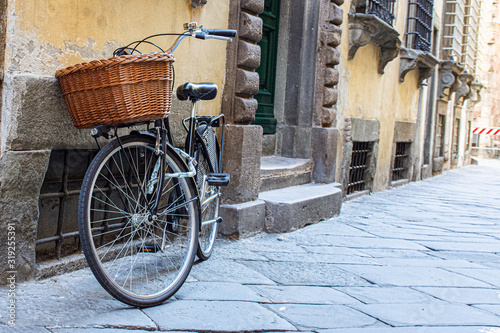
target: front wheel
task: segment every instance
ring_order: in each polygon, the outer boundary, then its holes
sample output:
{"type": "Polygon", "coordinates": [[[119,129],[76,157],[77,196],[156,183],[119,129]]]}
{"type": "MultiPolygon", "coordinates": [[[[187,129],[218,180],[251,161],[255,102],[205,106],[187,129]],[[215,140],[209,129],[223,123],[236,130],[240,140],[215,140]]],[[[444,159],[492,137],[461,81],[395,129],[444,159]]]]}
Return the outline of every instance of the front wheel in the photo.
{"type": "MultiPolygon", "coordinates": [[[[138,135],[132,135],[111,142],[100,151],[90,165],[83,182],[79,203],[79,225],[82,248],[90,268],[101,285],[113,296],[123,302],[134,306],[145,307],[157,305],[169,298],[181,287],[188,275],[192,266],[197,248],[199,225],[197,194],[194,182],[187,178],[165,176],[163,186],[159,189],[160,165],[162,159],[155,153],[155,138],[138,135]],[[157,197],[159,198],[156,214],[153,208],[157,197]]],[[[188,171],[183,163],[175,152],[169,148],[165,155],[165,175],[188,171]]]]}

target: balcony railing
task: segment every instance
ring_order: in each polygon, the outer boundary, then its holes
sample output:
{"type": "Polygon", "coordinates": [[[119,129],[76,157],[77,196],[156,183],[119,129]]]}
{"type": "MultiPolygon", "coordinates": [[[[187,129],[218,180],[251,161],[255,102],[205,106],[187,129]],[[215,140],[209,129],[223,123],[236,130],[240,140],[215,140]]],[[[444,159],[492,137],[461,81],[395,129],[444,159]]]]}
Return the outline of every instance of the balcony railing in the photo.
{"type": "Polygon", "coordinates": [[[418,0],[409,3],[408,22],[406,40],[406,47],[417,50],[426,51],[426,52],[430,51],[432,31],[432,22],[433,0],[418,0]]]}
{"type": "Polygon", "coordinates": [[[392,27],[394,19],[395,18],[394,13],[394,5],[396,0],[368,0],[368,5],[366,13],[368,14],[372,14],[378,17],[384,21],[392,27]]]}

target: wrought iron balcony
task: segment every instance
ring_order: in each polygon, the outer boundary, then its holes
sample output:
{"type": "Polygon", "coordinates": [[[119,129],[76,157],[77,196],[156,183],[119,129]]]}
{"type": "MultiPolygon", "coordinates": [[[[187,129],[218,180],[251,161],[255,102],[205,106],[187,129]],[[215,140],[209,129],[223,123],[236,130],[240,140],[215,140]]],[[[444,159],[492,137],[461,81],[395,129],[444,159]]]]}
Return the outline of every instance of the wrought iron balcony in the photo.
{"type": "Polygon", "coordinates": [[[394,5],[396,0],[368,0],[367,3],[366,14],[372,14],[378,17],[391,26],[393,25],[394,17],[395,19],[394,12],[394,5]]]}
{"type": "Polygon", "coordinates": [[[406,47],[412,49],[426,52],[430,51],[432,31],[432,22],[433,0],[418,0],[409,2],[407,31],[406,38],[406,47]]]}

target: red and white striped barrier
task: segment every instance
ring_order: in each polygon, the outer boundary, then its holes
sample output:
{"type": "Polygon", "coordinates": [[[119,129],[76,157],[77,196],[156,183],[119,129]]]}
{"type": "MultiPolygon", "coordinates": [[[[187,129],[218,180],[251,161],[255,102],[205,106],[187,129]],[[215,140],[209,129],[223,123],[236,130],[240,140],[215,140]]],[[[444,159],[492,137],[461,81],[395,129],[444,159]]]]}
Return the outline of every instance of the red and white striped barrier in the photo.
{"type": "Polygon", "coordinates": [[[473,129],[472,133],[475,134],[495,135],[500,135],[500,128],[498,127],[477,127],[473,129]]]}

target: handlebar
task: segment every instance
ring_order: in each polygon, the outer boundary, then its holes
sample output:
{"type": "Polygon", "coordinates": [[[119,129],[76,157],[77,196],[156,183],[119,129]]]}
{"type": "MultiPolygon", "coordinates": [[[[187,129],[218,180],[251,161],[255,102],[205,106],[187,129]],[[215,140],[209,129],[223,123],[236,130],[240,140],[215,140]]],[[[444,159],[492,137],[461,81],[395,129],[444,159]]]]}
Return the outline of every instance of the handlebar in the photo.
{"type": "Polygon", "coordinates": [[[237,32],[236,30],[228,29],[204,29],[208,35],[212,35],[226,37],[235,37],[237,32]]]}
{"type": "Polygon", "coordinates": [[[182,41],[183,40],[188,37],[194,37],[200,39],[216,39],[228,41],[232,41],[231,37],[235,37],[238,31],[231,29],[202,29],[202,25],[198,26],[196,22],[191,22],[184,25],[186,31],[183,33],[166,33],[149,36],[141,40],[133,42],[123,47],[116,49],[112,55],[117,56],[127,54],[133,54],[136,52],[141,53],[137,48],[142,43],[150,44],[158,48],[162,53],[173,53],[182,41]],[[170,36],[175,35],[179,37],[174,42],[171,47],[166,50],[151,42],[147,39],[160,36],[170,36]]]}

